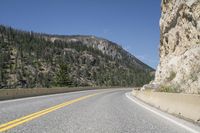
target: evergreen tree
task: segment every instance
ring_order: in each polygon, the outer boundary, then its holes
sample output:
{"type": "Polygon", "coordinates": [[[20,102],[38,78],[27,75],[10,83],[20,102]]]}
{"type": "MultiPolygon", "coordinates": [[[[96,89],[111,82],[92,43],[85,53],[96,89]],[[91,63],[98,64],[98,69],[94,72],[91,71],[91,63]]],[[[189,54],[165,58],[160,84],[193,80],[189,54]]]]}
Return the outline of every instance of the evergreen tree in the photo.
{"type": "Polygon", "coordinates": [[[56,75],[56,84],[54,85],[58,86],[62,86],[60,87],[67,86],[72,86],[72,80],[70,76],[70,66],[67,64],[61,64],[59,68],[59,70],[57,74],[56,75]]]}

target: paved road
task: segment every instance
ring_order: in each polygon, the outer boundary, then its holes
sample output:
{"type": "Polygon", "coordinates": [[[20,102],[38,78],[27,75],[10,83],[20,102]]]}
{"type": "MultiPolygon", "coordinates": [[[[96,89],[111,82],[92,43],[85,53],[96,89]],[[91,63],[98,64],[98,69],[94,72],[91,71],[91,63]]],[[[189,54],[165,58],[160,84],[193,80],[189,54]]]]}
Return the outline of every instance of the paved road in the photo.
{"type": "Polygon", "coordinates": [[[66,106],[55,109],[48,112],[36,118],[31,119],[24,123],[14,122],[18,124],[12,127],[13,123],[10,124],[11,128],[4,132],[13,133],[127,133],[184,133],[189,132],[184,129],[171,123],[160,117],[141,107],[133,102],[125,96],[126,91],[127,92],[131,90],[121,90],[99,90],[76,92],[44,96],[29,98],[25,98],[16,100],[0,101],[0,124],[3,124],[30,114],[46,109],[59,104],[67,102],[66,106]],[[96,95],[73,101],[69,104],[68,101],[82,97],[87,95],[99,93],[99,92],[103,92],[96,95]]]}

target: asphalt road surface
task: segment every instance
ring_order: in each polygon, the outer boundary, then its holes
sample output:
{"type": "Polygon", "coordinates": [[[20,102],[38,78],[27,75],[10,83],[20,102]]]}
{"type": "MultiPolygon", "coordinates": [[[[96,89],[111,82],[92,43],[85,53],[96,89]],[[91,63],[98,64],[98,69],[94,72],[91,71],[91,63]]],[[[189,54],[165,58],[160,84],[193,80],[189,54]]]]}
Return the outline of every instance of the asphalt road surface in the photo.
{"type": "Polygon", "coordinates": [[[25,98],[14,100],[0,101],[0,132],[17,133],[185,133],[190,132],[183,128],[157,115],[156,115],[135,103],[126,97],[124,93],[131,91],[127,89],[111,89],[109,90],[94,90],[75,92],[51,95],[41,96],[29,98],[25,98]]]}

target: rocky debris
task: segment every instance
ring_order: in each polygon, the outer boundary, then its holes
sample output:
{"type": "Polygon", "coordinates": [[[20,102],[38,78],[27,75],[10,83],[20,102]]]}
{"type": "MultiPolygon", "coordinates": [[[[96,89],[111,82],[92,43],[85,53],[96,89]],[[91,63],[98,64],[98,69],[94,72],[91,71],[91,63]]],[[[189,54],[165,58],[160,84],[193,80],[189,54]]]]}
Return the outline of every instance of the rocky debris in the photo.
{"type": "Polygon", "coordinates": [[[160,20],[160,62],[157,68],[155,78],[153,84],[157,84],[161,86],[169,86],[174,87],[175,85],[180,92],[191,93],[200,93],[200,0],[162,0],[162,14],[160,20]]]}

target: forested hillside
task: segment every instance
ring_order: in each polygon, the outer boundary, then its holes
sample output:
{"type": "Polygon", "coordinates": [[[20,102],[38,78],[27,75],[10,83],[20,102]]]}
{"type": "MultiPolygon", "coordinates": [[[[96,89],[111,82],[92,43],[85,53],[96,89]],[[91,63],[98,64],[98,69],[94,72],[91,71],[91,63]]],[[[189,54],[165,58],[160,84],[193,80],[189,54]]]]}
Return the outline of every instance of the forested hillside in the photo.
{"type": "Polygon", "coordinates": [[[0,25],[0,88],[24,88],[43,87],[66,86],[70,87],[81,86],[140,86],[150,81],[153,77],[152,72],[154,70],[124,50],[118,45],[110,41],[92,36],[66,36],[42,34],[38,33],[22,31],[0,25]]]}

